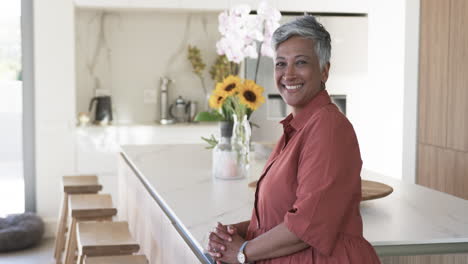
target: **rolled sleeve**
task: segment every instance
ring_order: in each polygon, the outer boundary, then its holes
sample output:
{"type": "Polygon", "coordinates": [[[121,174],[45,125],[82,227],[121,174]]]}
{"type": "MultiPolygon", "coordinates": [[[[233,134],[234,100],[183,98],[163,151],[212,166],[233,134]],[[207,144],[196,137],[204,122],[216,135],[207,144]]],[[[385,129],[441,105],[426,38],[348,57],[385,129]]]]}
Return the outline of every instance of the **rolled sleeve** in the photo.
{"type": "Polygon", "coordinates": [[[360,156],[357,140],[351,125],[347,120],[333,113],[325,113],[322,118],[311,127],[306,126],[302,129],[310,129],[310,132],[305,135],[298,166],[297,178],[298,186],[296,193],[297,198],[292,208],[286,213],[284,220],[285,226],[300,239],[323,254],[329,257],[332,253],[346,217],[351,213],[353,206],[360,197],[360,173],[362,162],[360,156]]]}

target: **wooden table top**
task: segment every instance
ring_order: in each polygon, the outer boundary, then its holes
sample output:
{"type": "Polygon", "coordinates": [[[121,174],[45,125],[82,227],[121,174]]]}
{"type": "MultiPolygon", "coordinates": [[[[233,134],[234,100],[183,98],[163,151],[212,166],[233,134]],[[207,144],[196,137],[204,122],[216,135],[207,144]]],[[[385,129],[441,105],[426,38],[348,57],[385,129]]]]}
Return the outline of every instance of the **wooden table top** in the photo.
{"type": "MultiPolygon", "coordinates": [[[[361,197],[361,201],[365,201],[370,200],[381,198],[387,196],[393,192],[393,188],[390,186],[380,182],[365,180],[361,180],[361,188],[362,192],[361,197]]],[[[252,182],[247,185],[252,188],[256,188],[257,184],[257,180],[252,182]]]]}

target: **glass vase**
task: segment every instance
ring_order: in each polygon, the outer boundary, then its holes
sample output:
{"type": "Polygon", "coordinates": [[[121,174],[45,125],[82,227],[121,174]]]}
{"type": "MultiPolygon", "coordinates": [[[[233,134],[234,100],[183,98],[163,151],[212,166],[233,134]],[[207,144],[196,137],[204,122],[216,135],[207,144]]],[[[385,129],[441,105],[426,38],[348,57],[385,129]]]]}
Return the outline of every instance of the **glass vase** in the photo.
{"type": "Polygon", "coordinates": [[[246,115],[239,117],[235,114],[233,114],[233,118],[234,122],[233,129],[232,143],[233,147],[237,152],[239,156],[238,158],[240,163],[245,164],[247,170],[250,160],[250,149],[251,129],[250,124],[248,120],[246,115]]]}
{"type": "Polygon", "coordinates": [[[249,145],[243,145],[242,142],[245,142],[246,136],[249,135],[248,142],[250,142],[250,130],[246,130],[240,127],[242,123],[235,119],[234,123],[226,121],[220,122],[220,128],[221,136],[217,145],[213,150],[213,160],[212,171],[213,177],[226,180],[241,179],[248,176],[249,164],[248,165],[249,157],[248,159],[249,145]],[[244,139],[243,141],[241,138],[241,134],[244,139]]]}

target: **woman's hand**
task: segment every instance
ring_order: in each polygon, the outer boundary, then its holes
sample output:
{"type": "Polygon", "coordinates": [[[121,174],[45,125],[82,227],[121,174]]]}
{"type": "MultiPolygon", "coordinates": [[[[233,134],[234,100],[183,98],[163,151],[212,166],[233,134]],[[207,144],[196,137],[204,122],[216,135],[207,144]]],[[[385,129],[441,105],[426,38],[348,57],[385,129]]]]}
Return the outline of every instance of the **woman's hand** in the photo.
{"type": "Polygon", "coordinates": [[[236,227],[223,225],[219,222],[215,229],[209,235],[208,249],[208,253],[215,259],[218,264],[222,261],[228,263],[237,263],[237,254],[241,245],[245,240],[239,235],[236,227]]]}
{"type": "Polygon", "coordinates": [[[227,226],[225,226],[218,222],[217,226],[214,228],[212,232],[210,232],[208,237],[209,239],[208,245],[207,249],[209,254],[214,258],[221,257],[223,253],[220,253],[226,249],[225,242],[228,241],[232,241],[231,235],[229,234],[227,230],[227,226]]]}

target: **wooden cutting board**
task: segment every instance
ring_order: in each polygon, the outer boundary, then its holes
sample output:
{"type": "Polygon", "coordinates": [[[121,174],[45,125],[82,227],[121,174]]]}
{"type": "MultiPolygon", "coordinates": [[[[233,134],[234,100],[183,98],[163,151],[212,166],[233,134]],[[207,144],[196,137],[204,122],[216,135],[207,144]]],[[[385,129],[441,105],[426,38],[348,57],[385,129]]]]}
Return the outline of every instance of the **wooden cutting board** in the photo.
{"type": "MultiPolygon", "coordinates": [[[[363,201],[381,198],[387,196],[393,192],[393,188],[385,184],[379,182],[366,180],[361,180],[361,187],[362,192],[361,201],[363,201]]],[[[252,188],[256,188],[257,184],[257,180],[252,182],[247,185],[252,188]]]]}

